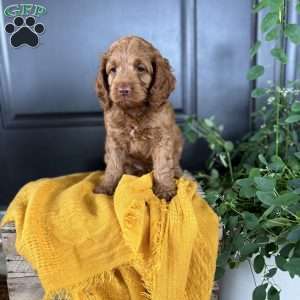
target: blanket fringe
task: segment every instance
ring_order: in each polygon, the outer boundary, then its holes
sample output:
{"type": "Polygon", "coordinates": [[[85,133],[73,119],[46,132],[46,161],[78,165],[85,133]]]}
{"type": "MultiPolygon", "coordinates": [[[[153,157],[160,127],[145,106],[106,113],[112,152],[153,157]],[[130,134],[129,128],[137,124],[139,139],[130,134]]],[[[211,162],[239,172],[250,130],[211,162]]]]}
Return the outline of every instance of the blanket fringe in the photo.
{"type": "MultiPolygon", "coordinates": [[[[78,295],[82,293],[84,294],[85,300],[94,300],[98,299],[96,295],[97,295],[96,291],[97,287],[105,283],[113,281],[115,269],[109,272],[105,272],[96,275],[76,285],[71,286],[66,288],[55,291],[51,291],[44,295],[43,300],[77,300],[82,298],[78,298],[78,295]]],[[[148,300],[152,300],[152,283],[142,280],[142,284],[144,288],[144,292],[141,292],[141,296],[148,300]]],[[[150,274],[151,272],[145,272],[150,274]]],[[[145,276],[148,277],[150,276],[145,276]]]]}
{"type": "Polygon", "coordinates": [[[93,290],[94,290],[100,285],[106,282],[110,282],[113,280],[114,274],[114,270],[112,270],[112,271],[100,273],[93,276],[84,281],[72,286],[54,291],[51,291],[45,294],[43,300],[71,300],[75,299],[75,294],[82,292],[85,293],[86,299],[89,300],[96,299],[94,295],[93,294],[93,290]]]}

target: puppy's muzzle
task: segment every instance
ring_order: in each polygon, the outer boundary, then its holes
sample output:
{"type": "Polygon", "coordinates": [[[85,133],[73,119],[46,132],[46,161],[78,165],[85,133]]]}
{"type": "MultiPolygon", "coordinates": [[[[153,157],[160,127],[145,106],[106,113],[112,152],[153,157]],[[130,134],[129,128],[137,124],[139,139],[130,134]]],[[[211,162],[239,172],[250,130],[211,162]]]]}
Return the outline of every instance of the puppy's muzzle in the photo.
{"type": "Polygon", "coordinates": [[[118,92],[120,96],[130,96],[132,92],[132,88],[127,84],[123,84],[118,87],[118,92]]]}

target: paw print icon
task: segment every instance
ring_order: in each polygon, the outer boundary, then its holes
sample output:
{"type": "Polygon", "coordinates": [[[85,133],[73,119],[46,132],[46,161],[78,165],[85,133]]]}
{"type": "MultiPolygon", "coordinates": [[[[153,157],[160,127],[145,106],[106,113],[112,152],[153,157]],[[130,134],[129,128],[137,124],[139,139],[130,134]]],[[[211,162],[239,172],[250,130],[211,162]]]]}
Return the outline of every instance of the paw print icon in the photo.
{"type": "Polygon", "coordinates": [[[16,48],[22,45],[27,45],[32,47],[36,47],[39,43],[39,35],[43,33],[45,29],[44,25],[41,23],[37,23],[34,17],[30,16],[25,19],[19,16],[14,19],[13,23],[8,23],[5,27],[5,31],[11,35],[11,45],[16,48]]]}

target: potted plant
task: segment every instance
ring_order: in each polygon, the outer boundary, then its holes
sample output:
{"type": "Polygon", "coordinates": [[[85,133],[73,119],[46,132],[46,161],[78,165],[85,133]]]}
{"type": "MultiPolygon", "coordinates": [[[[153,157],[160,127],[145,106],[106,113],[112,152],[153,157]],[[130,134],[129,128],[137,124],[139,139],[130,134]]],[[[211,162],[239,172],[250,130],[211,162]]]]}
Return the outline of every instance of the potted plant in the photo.
{"type": "MultiPolygon", "coordinates": [[[[273,280],[277,272],[287,272],[292,280],[296,276],[300,275],[300,116],[300,81],[284,82],[284,70],[289,58],[286,51],[287,40],[296,44],[300,43],[300,27],[296,24],[289,24],[287,16],[287,6],[295,3],[287,0],[261,0],[253,9],[254,13],[265,12],[260,28],[266,42],[276,42],[275,46],[270,53],[278,62],[280,69],[280,77],[277,82],[271,83],[266,88],[255,88],[252,92],[251,96],[261,103],[260,107],[253,113],[254,129],[250,132],[237,143],[225,140],[221,134],[221,128],[216,125],[213,118],[202,119],[193,117],[188,118],[183,126],[183,130],[188,140],[192,142],[199,138],[205,138],[211,150],[211,154],[205,171],[197,172],[196,177],[203,186],[207,200],[215,209],[222,221],[223,227],[223,238],[217,264],[216,279],[221,278],[227,268],[238,268],[246,261],[249,265],[256,283],[252,293],[252,300],[275,300],[280,299],[281,290],[285,288],[273,280]]],[[[255,80],[264,73],[264,66],[254,64],[247,73],[248,80],[255,80]]],[[[250,50],[250,55],[253,59],[262,43],[258,40],[250,50]]],[[[300,14],[300,2],[294,8],[300,14]]],[[[248,300],[245,296],[241,295],[236,299],[248,300]]],[[[300,296],[295,294],[294,300],[300,296]]]]}

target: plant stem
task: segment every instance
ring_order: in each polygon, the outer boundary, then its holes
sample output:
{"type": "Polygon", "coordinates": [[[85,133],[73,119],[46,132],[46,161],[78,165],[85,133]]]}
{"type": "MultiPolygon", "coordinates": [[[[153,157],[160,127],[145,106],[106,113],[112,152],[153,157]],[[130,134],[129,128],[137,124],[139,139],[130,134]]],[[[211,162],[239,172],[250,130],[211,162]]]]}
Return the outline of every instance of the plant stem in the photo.
{"type": "MultiPolygon", "coordinates": [[[[286,39],[284,35],[285,28],[287,15],[286,11],[287,9],[287,4],[286,0],[284,0],[283,5],[280,9],[278,13],[279,18],[279,22],[281,27],[279,43],[279,48],[281,48],[286,55],[286,47],[285,43],[286,39]]],[[[276,150],[275,149],[276,156],[279,156],[279,146],[280,124],[280,117],[281,97],[280,91],[276,91],[276,140],[275,144],[276,150]]],[[[285,86],[285,68],[284,64],[280,61],[279,80],[279,85],[281,91],[284,86],[285,86]]]]}
{"type": "Polygon", "coordinates": [[[279,92],[276,92],[276,129],[275,127],[276,133],[276,150],[275,152],[276,156],[279,156],[279,134],[280,130],[279,126],[280,112],[280,96],[279,92]]]}
{"type": "Polygon", "coordinates": [[[242,215],[242,213],[241,213],[231,206],[230,207],[233,211],[239,215],[243,216],[242,215]]]}
{"type": "Polygon", "coordinates": [[[230,153],[227,151],[226,152],[228,163],[230,174],[232,184],[234,181],[233,171],[232,166],[230,153]]]}
{"type": "MultiPolygon", "coordinates": [[[[284,34],[287,21],[287,1],[285,0],[283,1],[283,5],[279,13],[280,23],[281,27],[279,45],[280,47],[283,51],[285,55],[287,54],[286,51],[286,39],[284,34]]],[[[285,63],[284,65],[281,61],[280,64],[279,84],[280,88],[283,88],[285,85],[285,63]]]]}
{"type": "Polygon", "coordinates": [[[290,140],[290,126],[288,123],[286,126],[285,124],[286,130],[286,139],[285,143],[286,141],[285,146],[285,159],[287,159],[288,155],[289,146],[290,140]]]}
{"type": "Polygon", "coordinates": [[[282,206],[284,207],[281,208],[293,216],[296,220],[300,220],[300,219],[297,215],[292,212],[286,207],[282,206]]]}

